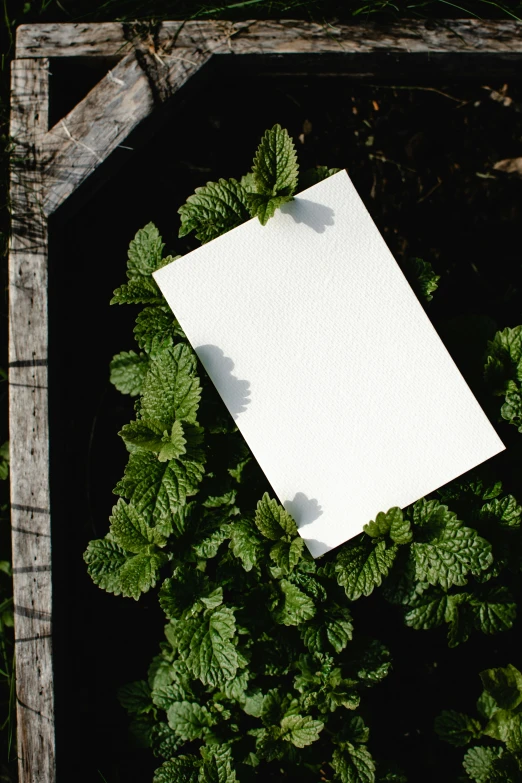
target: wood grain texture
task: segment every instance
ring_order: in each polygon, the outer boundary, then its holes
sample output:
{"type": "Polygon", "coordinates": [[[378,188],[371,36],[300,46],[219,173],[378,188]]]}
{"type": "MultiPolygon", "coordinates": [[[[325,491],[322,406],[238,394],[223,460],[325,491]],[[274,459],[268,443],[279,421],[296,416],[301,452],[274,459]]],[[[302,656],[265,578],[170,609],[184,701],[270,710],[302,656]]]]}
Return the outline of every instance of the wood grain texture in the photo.
{"type": "Polygon", "coordinates": [[[404,19],[398,24],[381,25],[369,23],[354,25],[324,25],[296,20],[231,22],[219,21],[167,21],[154,26],[130,26],[119,23],[85,24],[46,24],[20,25],[17,30],[16,57],[122,56],[132,50],[133,40],[144,40],[161,55],[162,51],[168,54],[174,45],[184,48],[196,46],[202,49],[239,54],[325,53],[329,52],[366,53],[380,51],[403,53],[449,52],[510,54],[522,52],[522,22],[513,21],[485,21],[473,19],[428,22],[404,19]]]}
{"type": "Polygon", "coordinates": [[[132,130],[153,111],[154,107],[163,103],[172,95],[209,59],[210,55],[191,49],[176,49],[175,56],[158,58],[137,48],[130,54],[125,56],[89,93],[74,109],[47,133],[43,140],[43,163],[44,192],[42,204],[45,216],[52,214],[119,144],[123,143],[132,130]]]}
{"type": "Polygon", "coordinates": [[[47,364],[47,223],[42,211],[42,193],[41,145],[47,128],[48,84],[48,61],[44,59],[25,59],[12,62],[12,81],[11,132],[15,145],[11,169],[12,234],[9,253],[9,405],[14,608],[16,652],[17,722],[19,783],[55,783],[54,705],[51,636],[51,615],[52,609],[47,364]]]}

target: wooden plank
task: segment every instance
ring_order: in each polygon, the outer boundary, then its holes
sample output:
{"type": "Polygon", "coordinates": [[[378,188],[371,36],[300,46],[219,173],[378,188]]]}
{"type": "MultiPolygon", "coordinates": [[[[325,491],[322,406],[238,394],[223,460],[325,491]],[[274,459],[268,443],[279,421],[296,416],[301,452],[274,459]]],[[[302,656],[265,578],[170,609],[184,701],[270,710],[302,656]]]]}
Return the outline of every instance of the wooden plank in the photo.
{"type": "Polygon", "coordinates": [[[47,370],[47,224],[42,209],[42,172],[40,162],[41,146],[48,124],[48,61],[44,59],[25,59],[12,62],[12,99],[10,132],[15,144],[11,172],[12,233],[9,252],[9,404],[12,542],[16,662],[18,764],[20,783],[55,783],[55,747],[51,625],[52,604],[47,370]]]}
{"type": "Polygon", "coordinates": [[[298,20],[229,22],[223,21],[166,21],[144,32],[138,28],[119,23],[85,24],[44,24],[22,25],[17,28],[16,57],[122,56],[130,51],[136,39],[143,40],[160,55],[171,51],[172,45],[233,52],[237,54],[254,53],[314,53],[337,52],[366,53],[387,51],[401,53],[448,52],[510,54],[522,53],[522,23],[514,20],[486,21],[474,19],[462,19],[428,23],[423,21],[407,20],[385,26],[372,23],[353,25],[340,25],[308,23],[298,20]]]}
{"type": "Polygon", "coordinates": [[[157,57],[148,52],[137,50],[126,56],[106,75],[72,111],[48,132],[43,139],[43,174],[45,189],[42,204],[45,215],[51,215],[119,144],[123,142],[134,128],[153,111],[154,107],[163,103],[172,95],[209,59],[210,55],[191,49],[176,49],[176,55],[157,57]]]}

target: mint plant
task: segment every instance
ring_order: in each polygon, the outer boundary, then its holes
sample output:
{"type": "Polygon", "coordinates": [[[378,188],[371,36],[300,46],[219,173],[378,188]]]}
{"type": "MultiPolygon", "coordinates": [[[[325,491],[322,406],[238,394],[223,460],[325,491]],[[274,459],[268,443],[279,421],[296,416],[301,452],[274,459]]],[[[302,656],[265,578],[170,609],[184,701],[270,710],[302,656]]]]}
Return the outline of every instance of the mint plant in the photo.
{"type": "Polygon", "coordinates": [[[466,773],[466,779],[481,783],[518,783],[522,776],[522,673],[509,663],[506,668],[491,668],[480,673],[483,686],[483,691],[477,702],[478,717],[474,717],[452,710],[443,711],[435,720],[435,729],[440,738],[458,747],[471,745],[463,757],[463,766],[466,773]]]}
{"type": "MultiPolygon", "coordinates": [[[[92,580],[105,591],[136,599],[155,587],[166,619],[165,636],[145,678],[122,688],[120,701],[132,717],[134,733],[159,759],[153,783],[225,783],[299,778],[315,782],[370,783],[406,780],[401,772],[374,758],[363,713],[365,693],[389,674],[392,654],[379,640],[359,637],[352,621],[351,604],[378,589],[414,629],[430,629],[447,623],[450,647],[466,641],[474,630],[490,635],[511,628],[517,615],[512,589],[519,572],[521,507],[513,496],[502,491],[501,481],[487,483],[480,470],[403,509],[392,508],[378,514],[356,538],[316,561],[310,556],[290,514],[269,494],[266,481],[152,277],[153,271],[172,261],[154,224],[149,224],[138,232],[128,248],[127,282],[115,291],[111,303],[141,306],[134,331],[137,349],[120,352],[111,361],[110,379],[119,391],[135,398],[135,416],[119,433],[129,454],[106,537],[90,542],[84,557],[92,580]]],[[[250,173],[241,178],[206,183],[180,209],[180,237],[193,232],[200,242],[207,242],[254,216],[263,224],[295,193],[337,171],[323,167],[300,175],[294,146],[287,132],[276,125],[263,135],[250,173]]],[[[516,342],[496,336],[486,363],[487,373],[504,393],[515,376],[516,342]]],[[[429,263],[414,258],[404,270],[419,296],[428,304],[439,281],[429,263]]]]}

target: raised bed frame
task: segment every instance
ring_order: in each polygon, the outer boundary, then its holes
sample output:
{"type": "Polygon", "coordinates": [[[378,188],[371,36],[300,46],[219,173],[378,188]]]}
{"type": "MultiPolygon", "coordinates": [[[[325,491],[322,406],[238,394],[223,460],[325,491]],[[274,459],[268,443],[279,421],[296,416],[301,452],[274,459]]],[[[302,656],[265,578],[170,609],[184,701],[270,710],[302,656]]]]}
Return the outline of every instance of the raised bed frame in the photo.
{"type": "Polygon", "coordinates": [[[11,494],[19,778],[20,783],[56,783],[52,643],[51,523],[49,469],[47,264],[48,256],[48,218],[157,106],[164,104],[211,58],[256,58],[277,73],[344,73],[355,78],[377,80],[394,76],[404,83],[409,74],[420,74],[495,79],[512,77],[522,62],[522,23],[511,21],[448,20],[431,23],[404,21],[397,25],[322,25],[288,20],[232,22],[217,21],[165,22],[154,25],[123,25],[119,23],[22,25],[17,31],[16,56],[12,63],[11,134],[14,144],[11,171],[12,231],[9,256],[9,355],[11,494]],[[104,77],[55,127],[48,129],[49,60],[58,57],[105,58],[115,64],[104,77]]]}

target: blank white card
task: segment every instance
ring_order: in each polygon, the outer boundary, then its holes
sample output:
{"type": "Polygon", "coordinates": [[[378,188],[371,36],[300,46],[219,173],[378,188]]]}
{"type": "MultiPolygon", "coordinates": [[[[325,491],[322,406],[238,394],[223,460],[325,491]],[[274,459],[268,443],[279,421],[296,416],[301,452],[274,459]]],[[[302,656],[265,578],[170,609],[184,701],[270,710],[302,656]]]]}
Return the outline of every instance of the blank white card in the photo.
{"type": "Polygon", "coordinates": [[[281,208],[264,228],[255,218],[155,272],[155,279],[281,503],[293,515],[312,556],[317,557],[361,532],[365,524],[394,505],[402,508],[487,460],[505,448],[441,341],[359,197],[345,170],[302,192],[295,200],[281,208]]]}

